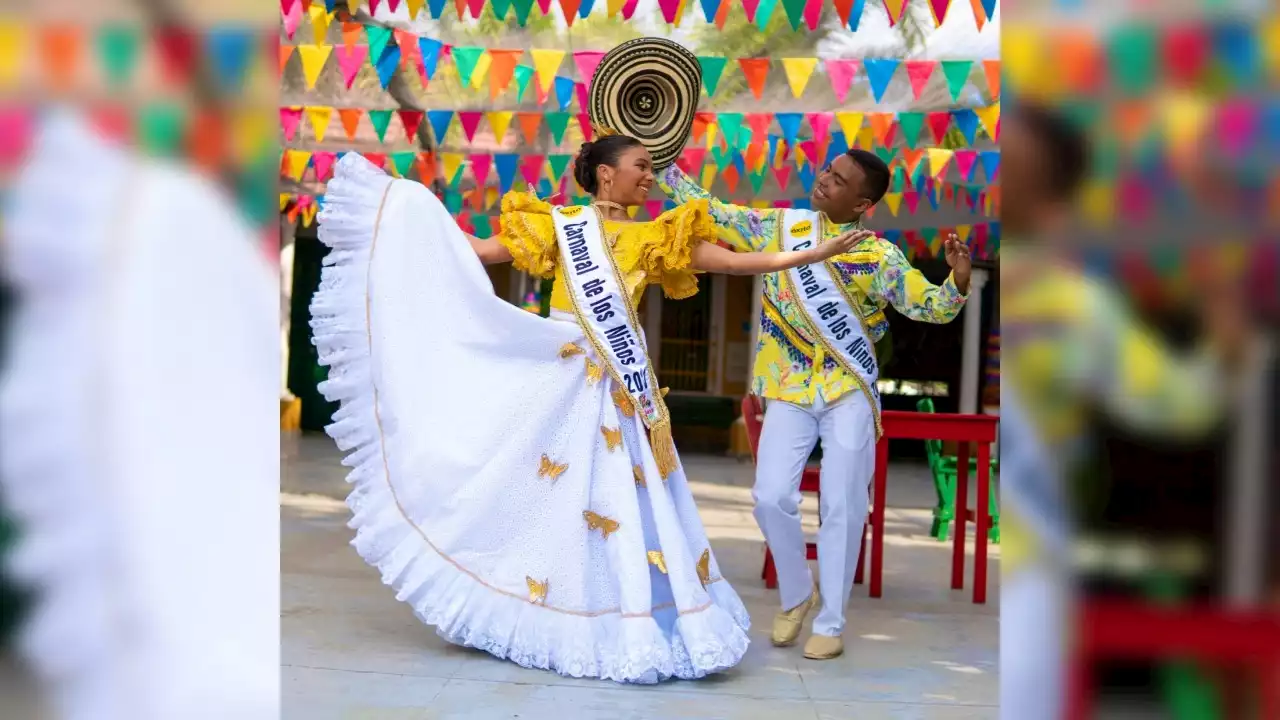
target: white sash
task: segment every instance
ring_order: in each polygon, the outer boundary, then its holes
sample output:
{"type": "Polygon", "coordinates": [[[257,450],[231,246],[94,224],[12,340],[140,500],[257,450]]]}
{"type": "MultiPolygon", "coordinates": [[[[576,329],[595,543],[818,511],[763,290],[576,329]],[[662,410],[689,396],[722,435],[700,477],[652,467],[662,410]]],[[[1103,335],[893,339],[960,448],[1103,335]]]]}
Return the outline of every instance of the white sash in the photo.
{"type": "Polygon", "coordinates": [[[649,360],[631,298],[627,294],[611,253],[604,241],[603,222],[597,209],[579,206],[553,208],[552,217],[558,241],[563,272],[574,313],[588,340],[604,363],[611,378],[629,394],[633,406],[650,433],[656,459],[664,477],[674,468],[674,447],[671,442],[669,414],[658,389],[656,376],[649,360]]]}
{"type": "MultiPolygon", "coordinates": [[[[874,346],[864,320],[856,308],[855,300],[830,263],[824,262],[794,268],[782,274],[786,279],[802,313],[824,348],[857,383],[873,409],[877,438],[881,436],[880,399],[877,388],[878,366],[874,346]]],[[[789,209],[784,211],[779,229],[781,248],[788,251],[802,251],[813,247],[822,240],[824,219],[821,214],[807,210],[789,209]]]]}

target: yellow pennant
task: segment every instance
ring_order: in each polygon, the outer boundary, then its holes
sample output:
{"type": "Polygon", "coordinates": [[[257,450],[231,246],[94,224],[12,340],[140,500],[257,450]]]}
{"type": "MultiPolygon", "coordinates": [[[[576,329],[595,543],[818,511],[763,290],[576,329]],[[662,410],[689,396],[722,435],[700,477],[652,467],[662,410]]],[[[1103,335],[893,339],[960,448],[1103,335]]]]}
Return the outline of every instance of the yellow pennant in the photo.
{"type": "Polygon", "coordinates": [[[565,51],[549,49],[531,49],[530,53],[532,57],[538,82],[543,93],[549,93],[553,86],[556,75],[565,55],[565,51]]]}
{"type": "Polygon", "coordinates": [[[1164,126],[1164,134],[1172,151],[1179,155],[1196,148],[1203,136],[1210,112],[1208,104],[1198,96],[1191,93],[1180,93],[1166,98],[1162,101],[1161,119],[1164,126]]]}
{"type": "Polygon", "coordinates": [[[891,193],[886,193],[884,196],[884,200],[890,211],[893,216],[897,217],[902,201],[902,193],[896,192],[891,193]]]}
{"type": "Polygon", "coordinates": [[[1280,16],[1269,21],[1261,31],[1265,65],[1270,71],[1272,77],[1280,75],[1280,16]]]}
{"type": "Polygon", "coordinates": [[[308,106],[306,109],[307,115],[315,134],[315,140],[319,142],[323,141],[325,133],[332,116],[333,108],[325,106],[308,106]]]}
{"type": "Polygon", "coordinates": [[[279,193],[279,209],[282,213],[293,197],[288,193],[279,193]]]}
{"type": "Polygon", "coordinates": [[[232,152],[239,163],[247,163],[257,158],[264,149],[275,144],[275,137],[274,133],[278,132],[278,125],[272,126],[271,117],[260,112],[257,108],[249,107],[237,113],[233,119],[232,152]]]}
{"type": "Polygon", "coordinates": [[[1030,26],[1009,24],[1003,28],[1001,47],[1002,70],[1007,74],[1008,81],[1013,88],[1024,94],[1034,94],[1038,88],[1055,84],[1051,82],[1040,83],[1044,76],[1053,72],[1046,61],[1046,39],[1037,30],[1030,26]]]}
{"type": "Polygon", "coordinates": [[[286,161],[287,171],[290,177],[300,183],[309,164],[312,152],[290,149],[286,151],[286,161]]]}
{"type": "Polygon", "coordinates": [[[754,200],[750,202],[749,206],[755,209],[767,209],[771,207],[771,203],[766,200],[754,200]]]}
{"type": "Polygon", "coordinates": [[[857,147],[868,149],[874,147],[875,139],[875,130],[870,127],[864,127],[859,131],[858,136],[857,147]]]}
{"type": "Polygon", "coordinates": [[[892,25],[901,21],[907,4],[907,0],[884,0],[884,6],[888,12],[892,25]]]}
{"type": "Polygon", "coordinates": [[[411,20],[415,19],[425,5],[425,0],[406,0],[407,9],[411,20]]]}
{"type": "Polygon", "coordinates": [[[608,17],[612,18],[618,15],[622,9],[626,4],[626,0],[607,0],[607,9],[608,17]]]}
{"type": "Polygon", "coordinates": [[[307,205],[301,209],[301,214],[302,222],[304,227],[310,227],[313,223],[318,210],[317,206],[314,202],[307,205]]]}
{"type": "Polygon", "coordinates": [[[500,193],[497,187],[490,186],[486,186],[485,193],[485,204],[486,210],[493,208],[500,198],[500,193]]]}
{"type": "Polygon", "coordinates": [[[817,65],[818,60],[815,56],[805,58],[782,58],[782,62],[786,76],[794,97],[800,99],[817,65]]]}
{"type": "Polygon", "coordinates": [[[315,45],[299,45],[297,51],[300,56],[308,89],[314,89],[319,76],[332,52],[333,47],[329,45],[313,44],[315,45]]]}
{"type": "Polygon", "coordinates": [[[493,111],[485,113],[494,135],[494,141],[499,144],[502,143],[510,125],[514,114],[512,111],[493,111]]]}
{"type": "Polygon", "coordinates": [[[679,0],[676,12],[673,19],[673,26],[677,27],[681,25],[688,3],[688,0],[679,0]]]}
{"type": "Polygon", "coordinates": [[[464,159],[463,155],[458,153],[441,153],[440,156],[446,181],[451,182],[456,177],[462,166],[464,159]]]}
{"type": "Polygon", "coordinates": [[[25,48],[25,28],[22,23],[14,21],[0,22],[0,88],[5,88],[16,84],[21,66],[21,61],[25,48]]]}
{"type": "Polygon", "coordinates": [[[998,102],[987,107],[975,108],[975,111],[983,127],[989,136],[994,138],[996,128],[1000,115],[1000,103],[998,102]]]}
{"type": "Polygon", "coordinates": [[[927,153],[931,173],[935,178],[939,177],[943,173],[954,154],[952,150],[940,148],[928,148],[927,153]]]}
{"type": "Polygon", "coordinates": [[[852,143],[859,137],[859,133],[862,131],[863,117],[863,113],[859,112],[842,112],[836,112],[836,119],[844,134],[847,142],[852,143]]]}
{"type": "Polygon", "coordinates": [[[955,227],[955,232],[959,241],[963,244],[967,242],[972,230],[972,225],[959,225],[955,227]]]}
{"type": "Polygon", "coordinates": [[[709,151],[714,149],[719,133],[719,128],[718,123],[712,123],[707,126],[706,133],[706,149],[709,151]]]}
{"type": "Polygon", "coordinates": [[[309,9],[309,15],[313,30],[314,43],[324,43],[326,39],[328,29],[332,19],[332,14],[328,12],[323,4],[313,3],[309,9]]]}
{"type": "Polygon", "coordinates": [[[716,166],[713,164],[708,164],[703,168],[700,186],[707,188],[712,187],[716,178],[717,170],[716,166]]]}
{"type": "Polygon", "coordinates": [[[347,0],[347,4],[350,14],[354,17],[357,13],[360,7],[362,0],[347,0]]]}
{"type": "Polygon", "coordinates": [[[492,58],[487,50],[482,53],[477,62],[473,73],[471,77],[471,88],[479,90],[487,84],[489,71],[492,64],[492,58]]]}
{"type": "Polygon", "coordinates": [[[1081,202],[1086,219],[1096,228],[1108,227],[1113,219],[1115,212],[1115,189],[1112,184],[1104,180],[1098,179],[1087,184],[1081,194],[1081,202]]]}

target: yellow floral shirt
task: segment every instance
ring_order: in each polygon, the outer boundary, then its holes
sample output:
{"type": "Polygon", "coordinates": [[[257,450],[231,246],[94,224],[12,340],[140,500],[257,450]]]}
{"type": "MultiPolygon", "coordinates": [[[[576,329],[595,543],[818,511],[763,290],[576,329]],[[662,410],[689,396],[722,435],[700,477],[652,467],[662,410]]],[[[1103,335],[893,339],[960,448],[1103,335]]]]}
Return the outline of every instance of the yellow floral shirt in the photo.
{"type": "MultiPolygon", "coordinates": [[[[661,284],[666,298],[681,299],[697,294],[698,284],[692,264],[692,251],[698,242],[715,241],[716,231],[705,201],[695,201],[673,209],[648,222],[628,222],[606,221],[603,226],[607,238],[613,241],[613,256],[633,303],[638,303],[645,288],[652,284],[661,284]]],[[[559,259],[559,248],[551,214],[552,206],[530,194],[509,192],[502,199],[502,231],[497,240],[512,254],[514,268],[536,276],[555,279],[551,297],[551,307],[556,310],[573,312],[559,259]]]]}
{"type": "MultiPolygon", "coordinates": [[[[780,281],[780,272],[763,275],[764,297],[751,393],[764,397],[802,404],[813,404],[820,393],[827,403],[859,388],[856,380],[846,374],[834,358],[827,355],[821,343],[813,342],[817,335],[802,316],[796,300],[780,281]]],[[[895,245],[876,236],[861,243],[849,253],[834,258],[832,263],[843,281],[858,301],[856,309],[864,318],[873,343],[881,339],[889,328],[884,309],[888,303],[909,319],[934,323],[949,323],[962,309],[966,299],[949,276],[940,287],[930,283],[920,271],[913,268],[895,245]]],[[[781,250],[780,232],[782,209],[757,209],[718,202],[673,164],[659,179],[659,186],[678,203],[708,202],[719,240],[740,251],[775,252],[781,250]]],[[[855,228],[858,224],[824,223],[823,242],[855,228]]]]}
{"type": "MultiPolygon", "coordinates": [[[[1081,447],[1092,412],[1100,411],[1131,428],[1142,431],[1192,435],[1204,432],[1221,419],[1222,399],[1219,365],[1208,351],[1182,359],[1169,351],[1150,331],[1139,323],[1116,293],[1075,269],[1046,258],[1026,256],[1013,245],[1002,250],[1003,272],[1011,279],[1001,294],[1001,379],[1018,397],[1050,463],[1066,469],[1080,461],[1081,447]]],[[[1036,528],[1008,507],[1002,517],[1002,567],[1007,573],[1038,557],[1042,549],[1036,528]]],[[[1003,447],[1002,454],[1016,449],[1003,447]]]]}

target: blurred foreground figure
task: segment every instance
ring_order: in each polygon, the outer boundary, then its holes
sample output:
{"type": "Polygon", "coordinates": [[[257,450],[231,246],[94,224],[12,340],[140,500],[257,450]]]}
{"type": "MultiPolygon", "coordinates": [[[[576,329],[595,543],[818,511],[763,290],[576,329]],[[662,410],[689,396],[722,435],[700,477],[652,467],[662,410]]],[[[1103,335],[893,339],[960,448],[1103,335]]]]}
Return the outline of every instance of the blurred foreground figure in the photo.
{"type": "Polygon", "coordinates": [[[1238,290],[1207,277],[1199,298],[1205,341],[1201,352],[1178,358],[1136,320],[1118,294],[1085,274],[1066,259],[1071,249],[1059,238],[1069,222],[1077,189],[1086,173],[1086,142],[1068,122],[1036,106],[1019,105],[1003,118],[1002,155],[1005,197],[1002,219],[1007,233],[1001,268],[1002,395],[1001,400],[1002,499],[1005,507],[1001,613],[1001,718],[1051,720],[1062,717],[1065,660],[1073,589],[1071,512],[1062,478],[1080,460],[1091,414],[1101,412],[1122,426],[1142,432],[1191,435],[1206,432],[1221,420],[1227,394],[1223,371],[1234,364],[1246,340],[1238,290]]]}
{"type": "Polygon", "coordinates": [[[15,574],[35,590],[36,603],[23,631],[22,648],[57,716],[77,720],[250,719],[278,717],[278,532],[277,331],[274,280],[247,225],[213,184],[177,166],[150,161],[106,142],[72,114],[47,116],[13,190],[3,245],[3,272],[18,296],[10,352],[0,387],[0,472],[5,504],[20,525],[21,540],[7,559],[15,574]]]}

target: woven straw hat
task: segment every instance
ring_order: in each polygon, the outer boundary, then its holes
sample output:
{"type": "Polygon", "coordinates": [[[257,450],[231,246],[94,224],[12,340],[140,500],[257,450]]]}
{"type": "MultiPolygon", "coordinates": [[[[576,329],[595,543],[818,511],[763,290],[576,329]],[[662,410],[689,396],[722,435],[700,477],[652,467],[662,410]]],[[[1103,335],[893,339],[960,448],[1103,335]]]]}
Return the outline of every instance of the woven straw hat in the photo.
{"type": "Polygon", "coordinates": [[[677,159],[690,134],[698,102],[701,83],[701,67],[695,55],[679,44],[663,38],[640,38],[619,44],[604,56],[598,66],[591,84],[589,103],[589,116],[598,133],[615,133],[634,137],[642,142],[651,153],[656,170],[665,168],[677,159]]]}

